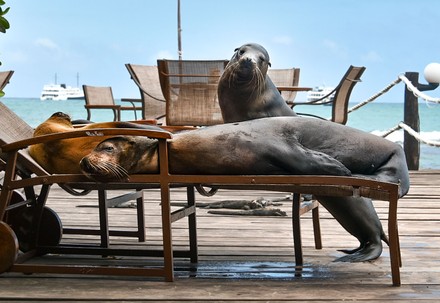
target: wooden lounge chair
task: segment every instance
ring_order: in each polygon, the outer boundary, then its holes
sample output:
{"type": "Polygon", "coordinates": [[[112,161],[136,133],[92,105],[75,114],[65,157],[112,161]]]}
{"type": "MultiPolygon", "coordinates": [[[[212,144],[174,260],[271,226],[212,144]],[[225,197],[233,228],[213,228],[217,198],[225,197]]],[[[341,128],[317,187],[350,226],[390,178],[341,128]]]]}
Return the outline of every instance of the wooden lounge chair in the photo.
{"type": "Polygon", "coordinates": [[[143,120],[150,119],[154,119],[159,120],[165,116],[165,103],[160,86],[158,74],[157,66],[153,66],[134,64],[125,64],[126,67],[132,79],[140,90],[141,99],[134,99],[124,98],[120,100],[123,102],[129,102],[136,108],[141,110],[143,120]],[[135,105],[140,103],[141,106],[135,105]]]}
{"type": "MultiPolygon", "coordinates": [[[[213,125],[223,123],[220,106],[218,100],[217,89],[221,74],[222,74],[229,60],[158,60],[159,79],[166,102],[166,126],[175,126],[178,131],[179,127],[188,126],[192,127],[213,125]]],[[[310,203],[296,204],[293,213],[293,220],[295,227],[295,231],[299,230],[300,216],[312,210],[315,244],[315,249],[322,249],[319,219],[319,204],[316,200],[310,203]]],[[[279,85],[285,85],[289,86],[298,84],[299,79],[299,69],[285,69],[283,70],[276,70],[273,74],[279,85]]],[[[302,264],[302,249],[300,233],[295,232],[295,259],[297,264],[302,264]]],[[[205,191],[204,187],[197,187],[199,193],[210,197],[216,190],[205,191]]],[[[302,198],[299,196],[295,198],[299,201],[302,198]]]]}
{"type": "Polygon", "coordinates": [[[114,116],[113,121],[120,121],[121,117],[121,110],[133,110],[136,115],[136,108],[129,106],[121,106],[116,104],[113,95],[111,87],[105,86],[102,87],[98,86],[83,85],[83,88],[85,100],[85,107],[87,111],[87,120],[91,121],[91,109],[112,109],[114,116]]]}
{"type": "MultiPolygon", "coordinates": [[[[109,235],[115,235],[132,237],[136,237],[141,242],[145,241],[145,231],[144,212],[143,197],[142,192],[136,191],[111,198],[107,198],[107,191],[98,189],[98,202],[100,217],[100,230],[66,228],[62,229],[64,234],[81,234],[100,235],[102,247],[108,247],[109,243],[109,235]],[[109,231],[107,212],[108,205],[114,204],[115,205],[126,202],[136,200],[137,216],[137,227],[136,231],[109,231]]],[[[2,103],[0,103],[0,115],[1,119],[0,142],[1,145],[11,143],[20,140],[25,140],[33,137],[33,128],[30,126],[2,103]]],[[[39,176],[50,175],[39,165],[33,159],[29,154],[27,149],[19,152],[19,168],[18,173],[21,178],[30,178],[33,173],[39,176]]],[[[67,192],[73,195],[86,195],[91,191],[80,192],[76,191],[69,187],[63,187],[67,192]]],[[[6,157],[3,153],[2,156],[3,163],[5,163],[6,157]]],[[[5,170],[4,164],[1,170],[5,170]]]]}
{"type": "MultiPolygon", "coordinates": [[[[328,103],[332,103],[332,116],[331,121],[342,124],[346,124],[348,117],[348,106],[351,93],[354,87],[357,83],[361,81],[361,77],[366,68],[364,67],[357,67],[351,65],[338,84],[335,89],[325,96],[319,99],[313,101],[307,102],[295,102],[292,104],[292,108],[296,105],[320,105],[328,103]],[[335,93],[334,99],[327,101],[322,102],[332,94],[335,93]]],[[[319,118],[323,118],[309,114],[302,113],[299,115],[311,116],[319,118]]]]}
{"type": "Polygon", "coordinates": [[[4,87],[8,84],[10,79],[12,76],[14,72],[15,71],[4,71],[0,72],[0,92],[2,91],[4,87]]]}
{"type": "MultiPolygon", "coordinates": [[[[27,146],[53,140],[90,135],[90,131],[77,130],[70,133],[61,133],[32,138],[33,129],[0,102],[0,126],[1,168],[4,172],[3,184],[1,188],[0,203],[0,273],[7,270],[25,272],[77,273],[101,274],[161,276],[170,282],[173,278],[172,252],[171,239],[171,222],[189,216],[192,225],[195,220],[194,207],[189,207],[170,213],[170,205],[162,204],[163,220],[163,250],[144,248],[137,250],[130,248],[113,248],[109,240],[109,236],[137,237],[139,241],[145,241],[145,232],[142,189],[160,187],[159,175],[153,175],[147,178],[141,183],[112,183],[106,184],[93,182],[81,175],[51,174],[46,171],[29,156],[27,146]],[[99,194],[99,230],[72,228],[64,228],[56,213],[45,205],[52,184],[57,184],[72,194],[82,194],[96,189],[99,194]],[[109,265],[97,266],[89,264],[78,265],[52,265],[44,263],[26,265],[26,261],[32,257],[51,253],[55,254],[113,256],[164,256],[164,264],[162,268],[155,266],[148,268],[143,264],[136,267],[113,266],[109,265]],[[120,230],[109,230],[107,215],[107,204],[115,200],[107,199],[106,193],[110,190],[123,190],[131,192],[114,198],[119,202],[137,200],[137,211],[138,227],[136,231],[120,230]],[[96,245],[72,243],[63,243],[62,238],[62,234],[99,235],[99,241],[96,245]]],[[[98,129],[95,133],[106,135],[143,135],[142,130],[126,129],[98,129]]],[[[191,258],[191,261],[197,261],[196,234],[190,234],[190,250],[180,252],[181,256],[191,258]]],[[[169,137],[168,132],[148,132],[149,136],[169,137]]],[[[188,194],[191,198],[191,186],[188,186],[188,194]]],[[[192,227],[191,232],[196,230],[192,227]]]]}
{"type": "MultiPolygon", "coordinates": [[[[398,184],[377,181],[352,177],[301,175],[183,175],[170,173],[168,161],[169,155],[167,140],[172,138],[172,134],[164,131],[151,131],[136,129],[101,129],[97,131],[103,135],[115,135],[120,134],[146,136],[158,139],[160,173],[131,175],[129,183],[114,182],[97,184],[77,175],[41,175],[21,180],[14,177],[19,162],[17,157],[25,147],[32,144],[70,137],[85,136],[87,132],[75,130],[71,132],[24,140],[2,145],[2,150],[7,156],[4,184],[0,197],[0,242],[0,270],[4,271],[66,273],[120,275],[149,275],[164,276],[169,282],[174,279],[173,268],[174,256],[191,257],[192,261],[197,261],[197,241],[196,234],[194,186],[202,184],[221,189],[266,190],[294,193],[293,207],[299,207],[299,193],[304,193],[328,196],[361,196],[389,202],[388,215],[388,230],[390,246],[390,260],[393,285],[400,286],[400,271],[401,261],[397,221],[398,184]],[[141,260],[137,261],[140,266],[134,268],[90,265],[90,262],[80,266],[25,263],[30,254],[20,255],[17,260],[17,240],[13,230],[4,221],[8,212],[20,207],[43,208],[48,187],[54,183],[72,186],[77,189],[94,189],[98,186],[105,189],[126,188],[144,188],[157,185],[161,192],[161,200],[164,268],[145,268],[145,263],[141,260]],[[189,214],[194,217],[189,222],[190,238],[190,251],[177,251],[172,249],[171,222],[189,214]],[[170,192],[173,186],[188,187],[188,206],[180,213],[170,212],[170,192]],[[11,204],[14,189],[27,188],[35,185],[42,185],[44,195],[40,195],[37,201],[24,201],[18,204],[11,204]]],[[[42,242],[36,236],[36,244],[32,251],[38,254],[50,252],[57,253],[80,253],[104,255],[112,255],[151,256],[145,252],[97,248],[93,250],[82,247],[71,247],[61,244],[56,244],[57,237],[50,237],[42,242]]],[[[50,211],[44,221],[59,222],[50,211]]],[[[34,231],[41,231],[38,223],[34,231]]],[[[41,210],[34,215],[39,218],[41,210]]],[[[299,230],[293,230],[295,235],[299,230]]]]}

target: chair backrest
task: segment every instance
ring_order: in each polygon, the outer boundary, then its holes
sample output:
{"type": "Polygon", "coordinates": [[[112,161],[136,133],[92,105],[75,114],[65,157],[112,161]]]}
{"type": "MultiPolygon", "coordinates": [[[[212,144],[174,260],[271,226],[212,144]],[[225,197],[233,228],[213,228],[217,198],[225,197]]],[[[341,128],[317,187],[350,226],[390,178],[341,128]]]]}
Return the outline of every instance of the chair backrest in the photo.
{"type": "Polygon", "coordinates": [[[362,75],[366,68],[364,67],[357,67],[351,65],[341,80],[336,89],[332,107],[332,121],[338,123],[342,124],[346,124],[348,117],[348,106],[351,93],[355,85],[359,82],[362,75]]]}
{"type": "Polygon", "coordinates": [[[163,96],[159,80],[158,70],[157,66],[153,66],[133,64],[125,64],[126,67],[132,79],[139,88],[142,100],[142,119],[157,119],[165,116],[166,111],[165,106],[165,100],[163,96]]]}
{"type": "MultiPolygon", "coordinates": [[[[8,144],[20,140],[28,139],[33,137],[34,129],[11,110],[4,104],[0,101],[0,149],[2,144],[8,144]]],[[[20,162],[18,166],[21,171],[30,174],[34,173],[38,175],[49,175],[29,154],[27,149],[19,150],[19,156],[18,161],[20,162]]],[[[0,152],[0,156],[3,161],[6,162],[6,155],[0,152]]]]}
{"type": "MultiPolygon", "coordinates": [[[[268,71],[268,75],[272,81],[276,86],[298,86],[299,82],[300,72],[300,68],[280,69],[273,69],[269,68],[268,71]]],[[[284,99],[288,103],[292,103],[297,95],[297,91],[282,91],[281,94],[284,99]]]]}
{"type": "Polygon", "coordinates": [[[8,84],[10,79],[12,76],[14,72],[15,71],[2,71],[4,72],[0,72],[0,91],[2,91],[4,87],[8,84]]]}
{"type": "Polygon", "coordinates": [[[83,89],[84,93],[85,101],[87,105],[115,105],[115,103],[111,87],[105,86],[97,86],[83,85],[83,89]]]}
{"type": "Polygon", "coordinates": [[[163,95],[166,101],[166,124],[173,126],[202,126],[219,124],[223,123],[223,120],[219,104],[217,91],[219,79],[229,60],[158,60],[158,65],[159,77],[163,95]]]}

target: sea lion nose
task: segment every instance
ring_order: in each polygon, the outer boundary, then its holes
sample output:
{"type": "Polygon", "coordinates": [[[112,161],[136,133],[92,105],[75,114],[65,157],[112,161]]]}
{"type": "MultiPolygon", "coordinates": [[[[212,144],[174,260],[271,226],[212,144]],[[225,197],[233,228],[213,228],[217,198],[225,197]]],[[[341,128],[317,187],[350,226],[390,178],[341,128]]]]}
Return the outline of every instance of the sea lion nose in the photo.
{"type": "Polygon", "coordinates": [[[254,61],[252,57],[243,57],[240,61],[240,65],[244,67],[250,68],[251,67],[254,65],[254,61]]]}
{"type": "Polygon", "coordinates": [[[79,163],[82,170],[87,171],[91,168],[90,164],[87,158],[85,157],[83,157],[80,161],[80,163],[79,163]]]}

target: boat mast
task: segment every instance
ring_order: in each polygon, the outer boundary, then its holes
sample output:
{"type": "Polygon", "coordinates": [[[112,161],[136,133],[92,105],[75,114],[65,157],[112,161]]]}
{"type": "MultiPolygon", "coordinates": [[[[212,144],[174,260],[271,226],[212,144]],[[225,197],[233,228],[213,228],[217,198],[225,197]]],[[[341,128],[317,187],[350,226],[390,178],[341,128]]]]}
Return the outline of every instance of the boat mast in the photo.
{"type": "Polygon", "coordinates": [[[180,0],[178,0],[177,5],[177,14],[178,30],[177,28],[178,34],[178,52],[179,60],[182,60],[182,50],[181,33],[182,29],[181,28],[181,23],[180,6],[180,0]]]}

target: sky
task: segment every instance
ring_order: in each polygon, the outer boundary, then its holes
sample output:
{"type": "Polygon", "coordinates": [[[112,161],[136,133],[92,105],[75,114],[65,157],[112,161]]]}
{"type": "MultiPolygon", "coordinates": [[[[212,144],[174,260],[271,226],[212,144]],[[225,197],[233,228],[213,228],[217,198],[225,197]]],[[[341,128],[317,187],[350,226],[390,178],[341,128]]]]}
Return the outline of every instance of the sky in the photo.
{"type": "MultiPolygon", "coordinates": [[[[272,68],[301,67],[300,86],[312,87],[323,85],[336,86],[350,65],[366,66],[361,83],[357,84],[352,94],[352,102],[363,101],[379,91],[393,81],[402,73],[409,71],[420,73],[420,82],[424,84],[423,71],[427,63],[440,62],[440,41],[439,37],[440,1],[435,0],[223,0],[181,0],[181,19],[183,59],[230,59],[235,48],[245,43],[254,42],[263,45],[270,54],[272,68]]],[[[39,97],[44,84],[53,83],[56,75],[58,83],[76,86],[78,73],[80,85],[112,86],[114,98],[139,98],[139,92],[124,66],[125,63],[156,65],[156,59],[177,59],[177,0],[129,0],[125,1],[103,0],[6,0],[6,5],[10,10],[6,17],[12,27],[4,34],[0,34],[0,70],[15,70],[10,83],[5,89],[6,97],[39,97]]],[[[383,102],[403,102],[404,85],[400,84],[377,101],[383,102]]],[[[437,98],[439,92],[433,91],[428,94],[437,98]]]]}

